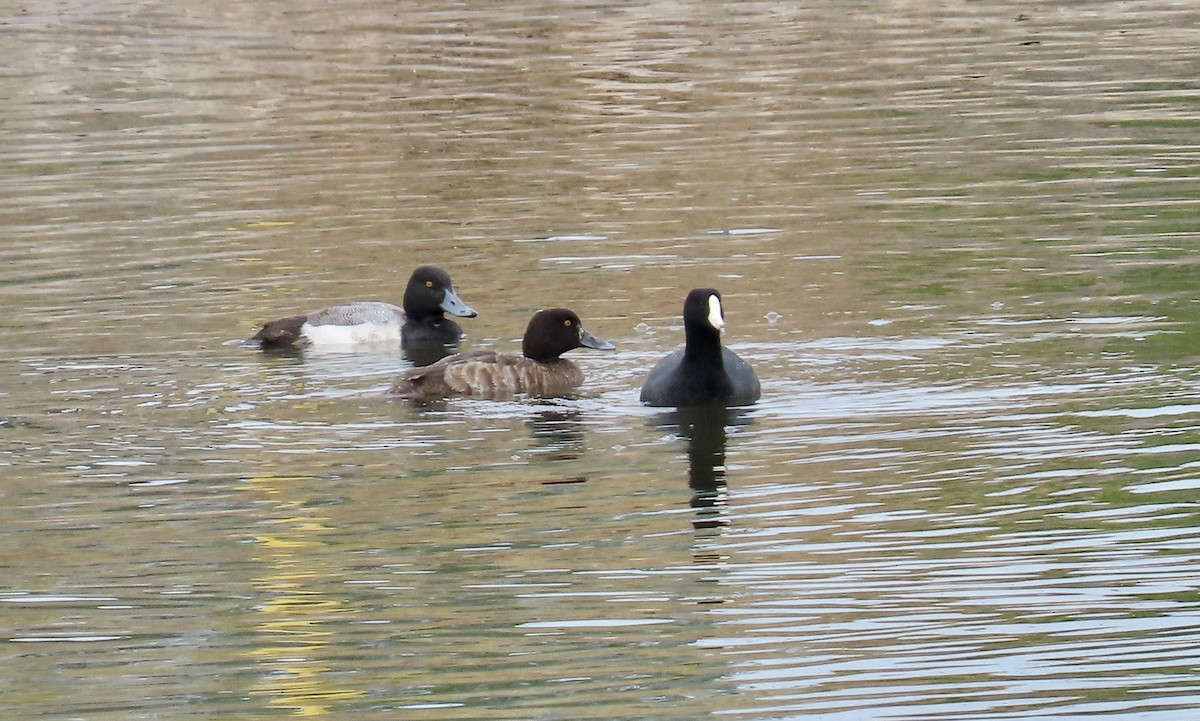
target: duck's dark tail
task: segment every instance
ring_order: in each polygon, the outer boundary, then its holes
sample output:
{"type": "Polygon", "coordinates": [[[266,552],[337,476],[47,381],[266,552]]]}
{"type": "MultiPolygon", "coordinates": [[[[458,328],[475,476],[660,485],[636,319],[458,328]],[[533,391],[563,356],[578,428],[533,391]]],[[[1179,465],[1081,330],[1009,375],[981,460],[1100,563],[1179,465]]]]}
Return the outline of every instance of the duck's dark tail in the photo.
{"type": "Polygon", "coordinates": [[[307,319],[307,315],[299,315],[265,322],[254,336],[250,338],[248,342],[258,344],[263,350],[296,348],[301,345],[301,329],[307,319]]]}

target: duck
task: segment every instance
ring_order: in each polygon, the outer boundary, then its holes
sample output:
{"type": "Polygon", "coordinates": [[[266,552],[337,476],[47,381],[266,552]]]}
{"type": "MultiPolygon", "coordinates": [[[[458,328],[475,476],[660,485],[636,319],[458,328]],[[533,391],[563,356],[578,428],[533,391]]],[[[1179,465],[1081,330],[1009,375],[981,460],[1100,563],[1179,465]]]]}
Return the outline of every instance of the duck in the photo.
{"type": "Polygon", "coordinates": [[[530,319],[522,340],[522,355],[486,350],[477,350],[448,356],[428,366],[409,370],[398,378],[389,391],[390,395],[419,400],[426,400],[455,396],[468,396],[487,399],[503,399],[522,394],[541,398],[569,396],[584,381],[584,374],[576,364],[560,355],[574,349],[584,347],[605,351],[616,348],[612,343],[598,339],[585,329],[578,315],[565,307],[538,311],[530,319]]]}
{"type": "Polygon", "coordinates": [[[454,291],[449,274],[440,267],[423,265],[414,270],[407,284],[401,307],[383,301],[364,301],[333,305],[313,312],[266,321],[248,341],[265,350],[350,346],[401,341],[405,347],[425,344],[456,345],[463,335],[461,326],[444,316],[446,312],[458,317],[477,317],[476,311],[464,303],[454,291]]]}
{"type": "Polygon", "coordinates": [[[754,369],[734,352],[721,346],[721,334],[725,327],[721,293],[714,288],[698,288],[690,291],[685,300],[682,314],[685,333],[685,346],[661,359],[648,374],[641,389],[640,400],[644,405],[659,407],[676,407],[706,405],[743,406],[755,403],[761,397],[761,386],[754,369]]]}

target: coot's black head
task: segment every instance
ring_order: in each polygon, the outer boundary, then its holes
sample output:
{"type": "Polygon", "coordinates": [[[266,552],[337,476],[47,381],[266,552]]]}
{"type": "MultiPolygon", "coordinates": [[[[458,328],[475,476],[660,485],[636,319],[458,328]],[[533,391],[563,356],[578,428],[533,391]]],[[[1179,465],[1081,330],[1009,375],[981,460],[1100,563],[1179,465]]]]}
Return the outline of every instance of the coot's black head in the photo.
{"type": "Polygon", "coordinates": [[[710,288],[697,288],[689,292],[683,307],[683,317],[687,347],[689,351],[715,350],[719,354],[721,333],[725,325],[720,291],[710,288]]]}
{"type": "Polygon", "coordinates": [[[522,350],[525,356],[539,362],[545,363],[555,360],[563,353],[579,347],[587,347],[599,350],[614,350],[613,344],[597,339],[583,327],[579,317],[572,311],[563,307],[539,311],[531,318],[523,338],[522,350]]]}
{"type": "Polygon", "coordinates": [[[417,267],[409,280],[403,298],[403,305],[406,315],[411,319],[442,318],[445,311],[460,317],[474,317],[478,314],[460,299],[453,289],[450,277],[443,269],[430,265],[417,267]]]}

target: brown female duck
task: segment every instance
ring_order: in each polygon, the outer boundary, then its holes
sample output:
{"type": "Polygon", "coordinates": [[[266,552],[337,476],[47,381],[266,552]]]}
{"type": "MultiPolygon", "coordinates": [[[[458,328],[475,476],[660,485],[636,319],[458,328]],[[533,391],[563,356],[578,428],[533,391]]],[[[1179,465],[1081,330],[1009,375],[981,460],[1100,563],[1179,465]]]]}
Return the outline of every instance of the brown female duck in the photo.
{"type": "Polygon", "coordinates": [[[531,318],[524,335],[521,356],[484,350],[461,353],[444,358],[434,364],[406,372],[391,386],[390,394],[408,398],[427,399],[458,395],[486,398],[507,398],[520,394],[538,397],[566,396],[582,383],[584,376],[578,366],[560,355],[581,346],[601,350],[611,350],[615,347],[609,342],[599,340],[586,330],[575,313],[563,307],[538,312],[531,318]]]}

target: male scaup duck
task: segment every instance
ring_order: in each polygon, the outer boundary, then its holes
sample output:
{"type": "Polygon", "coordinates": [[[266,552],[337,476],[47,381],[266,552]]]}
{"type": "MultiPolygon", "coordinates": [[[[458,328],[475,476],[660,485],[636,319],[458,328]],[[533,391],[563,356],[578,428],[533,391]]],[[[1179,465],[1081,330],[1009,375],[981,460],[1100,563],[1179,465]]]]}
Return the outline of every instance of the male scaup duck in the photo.
{"type": "Polygon", "coordinates": [[[454,395],[473,396],[483,398],[506,398],[519,394],[540,397],[565,396],[580,385],[584,378],[581,369],[571,361],[560,357],[563,353],[579,347],[587,347],[599,350],[613,350],[613,344],[597,339],[583,327],[578,315],[564,307],[540,311],[531,318],[524,335],[521,356],[485,350],[480,350],[448,356],[431,365],[405,372],[390,389],[390,394],[413,399],[431,399],[454,395]]]}
{"type": "Polygon", "coordinates": [[[693,289],[686,298],[683,309],[685,347],[666,356],[649,372],[640,394],[641,403],[651,406],[691,406],[708,404],[731,406],[751,405],[761,396],[760,383],[752,367],[730,350],[721,346],[720,335],[725,325],[720,293],[713,288],[693,289]]]}
{"type": "Polygon", "coordinates": [[[444,316],[447,312],[460,317],[474,317],[478,314],[460,299],[454,291],[448,274],[438,267],[426,265],[417,268],[409,279],[403,298],[403,309],[387,302],[371,301],[335,305],[310,313],[267,321],[250,340],[265,350],[352,345],[402,341],[406,348],[411,344],[456,344],[463,333],[458,324],[444,316]]]}

